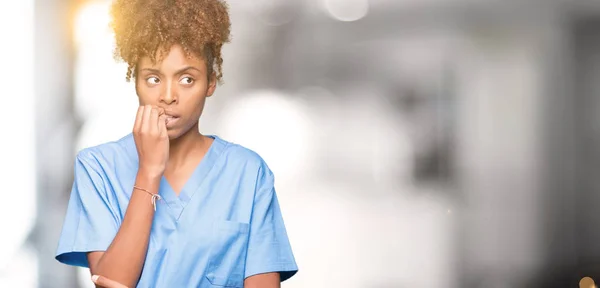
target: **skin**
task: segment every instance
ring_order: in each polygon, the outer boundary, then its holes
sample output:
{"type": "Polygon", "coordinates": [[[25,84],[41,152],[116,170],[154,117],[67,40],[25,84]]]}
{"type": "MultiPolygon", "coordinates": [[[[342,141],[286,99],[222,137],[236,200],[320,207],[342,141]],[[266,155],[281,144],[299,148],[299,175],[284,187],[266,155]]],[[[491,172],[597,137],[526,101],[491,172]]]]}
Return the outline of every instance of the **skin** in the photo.
{"type": "MultiPolygon", "coordinates": [[[[198,125],[207,97],[211,97],[216,88],[216,78],[214,74],[209,75],[206,63],[202,57],[187,57],[181,46],[173,45],[160,63],[154,63],[147,57],[142,58],[137,66],[136,89],[140,104],[133,129],[133,133],[139,158],[139,165],[135,185],[157,194],[161,177],[165,177],[173,189],[178,194],[208,150],[213,140],[201,134],[198,125]]],[[[139,280],[145,259],[154,212],[153,206],[149,204],[150,195],[146,192],[134,189],[121,226],[113,241],[107,250],[87,253],[90,269],[93,276],[92,281],[99,287],[112,288],[135,287],[139,280]]],[[[280,287],[280,273],[266,273],[245,278],[244,287],[253,288],[271,288],[280,287]]]]}

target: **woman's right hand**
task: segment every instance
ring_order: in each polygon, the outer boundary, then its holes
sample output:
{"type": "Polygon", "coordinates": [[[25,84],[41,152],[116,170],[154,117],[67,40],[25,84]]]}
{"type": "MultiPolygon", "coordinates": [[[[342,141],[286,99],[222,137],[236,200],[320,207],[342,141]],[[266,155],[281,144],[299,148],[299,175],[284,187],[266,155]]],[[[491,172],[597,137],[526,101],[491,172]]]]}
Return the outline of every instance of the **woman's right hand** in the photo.
{"type": "Polygon", "coordinates": [[[133,134],[139,159],[139,171],[151,177],[161,177],[166,169],[169,153],[169,140],[166,127],[166,117],[162,108],[150,105],[139,106],[133,130],[133,134]]]}

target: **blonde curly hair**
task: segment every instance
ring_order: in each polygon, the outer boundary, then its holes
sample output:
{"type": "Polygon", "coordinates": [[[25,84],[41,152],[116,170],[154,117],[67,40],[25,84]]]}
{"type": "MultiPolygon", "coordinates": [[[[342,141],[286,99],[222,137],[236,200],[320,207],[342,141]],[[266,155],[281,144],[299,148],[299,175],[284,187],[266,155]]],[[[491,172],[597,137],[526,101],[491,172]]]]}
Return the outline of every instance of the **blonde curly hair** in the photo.
{"type": "Polygon", "coordinates": [[[217,80],[221,83],[222,75],[222,58],[221,49],[224,44],[230,41],[230,22],[227,4],[221,0],[115,0],[112,5],[110,13],[112,19],[110,25],[114,32],[116,41],[115,58],[128,64],[126,79],[128,81],[135,76],[138,62],[142,57],[148,57],[155,63],[160,61],[173,45],[177,44],[181,45],[188,56],[193,55],[205,58],[209,77],[214,73],[217,80]]]}

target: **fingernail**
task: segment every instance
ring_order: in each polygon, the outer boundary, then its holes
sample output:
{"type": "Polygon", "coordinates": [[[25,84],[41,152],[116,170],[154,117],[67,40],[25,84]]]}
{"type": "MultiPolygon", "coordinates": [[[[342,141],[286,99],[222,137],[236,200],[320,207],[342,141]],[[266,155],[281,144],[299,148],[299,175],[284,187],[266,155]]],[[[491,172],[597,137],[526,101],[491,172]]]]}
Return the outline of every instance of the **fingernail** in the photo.
{"type": "Polygon", "coordinates": [[[98,275],[93,275],[91,278],[91,280],[95,283],[96,283],[99,277],[98,275]]]}

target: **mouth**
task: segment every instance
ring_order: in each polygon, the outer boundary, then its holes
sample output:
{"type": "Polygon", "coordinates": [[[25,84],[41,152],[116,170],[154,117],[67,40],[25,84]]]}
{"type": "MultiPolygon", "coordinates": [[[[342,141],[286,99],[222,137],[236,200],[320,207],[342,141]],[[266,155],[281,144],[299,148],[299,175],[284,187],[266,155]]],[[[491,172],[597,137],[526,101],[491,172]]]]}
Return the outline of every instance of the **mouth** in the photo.
{"type": "Polygon", "coordinates": [[[166,114],[166,120],[165,120],[167,128],[171,128],[177,123],[180,118],[178,116],[174,116],[166,114]]]}

